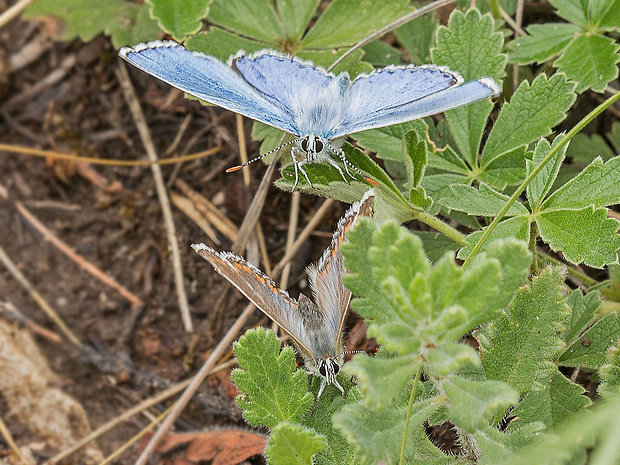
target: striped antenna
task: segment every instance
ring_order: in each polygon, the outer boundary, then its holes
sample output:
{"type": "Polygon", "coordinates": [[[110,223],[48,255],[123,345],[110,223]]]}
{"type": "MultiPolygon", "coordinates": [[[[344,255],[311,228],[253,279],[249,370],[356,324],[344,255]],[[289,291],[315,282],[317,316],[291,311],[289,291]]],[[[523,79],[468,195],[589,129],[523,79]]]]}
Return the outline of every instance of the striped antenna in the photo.
{"type": "Polygon", "coordinates": [[[299,142],[304,138],[298,138],[283,144],[277,147],[246,162],[242,164],[226,169],[226,173],[236,172],[244,167],[249,165],[285,147],[295,143],[299,142]]]}

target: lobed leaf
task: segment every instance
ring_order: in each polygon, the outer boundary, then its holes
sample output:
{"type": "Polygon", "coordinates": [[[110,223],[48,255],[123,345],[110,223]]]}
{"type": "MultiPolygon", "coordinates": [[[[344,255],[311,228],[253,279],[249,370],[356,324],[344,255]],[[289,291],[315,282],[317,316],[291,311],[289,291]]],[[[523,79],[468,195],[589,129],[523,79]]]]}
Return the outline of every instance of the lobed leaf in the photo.
{"type": "MultiPolygon", "coordinates": [[[[550,190],[555,181],[565,157],[566,151],[568,146],[566,144],[542,169],[532,180],[526,189],[528,202],[532,211],[536,211],[550,190]]],[[[533,155],[532,160],[526,160],[526,166],[528,175],[537,167],[549,153],[554,148],[561,142],[565,136],[561,135],[555,138],[552,145],[544,138],[540,139],[536,146],[533,155]]]]}
{"type": "MultiPolygon", "coordinates": [[[[475,9],[469,9],[465,15],[457,9],[450,16],[448,27],[440,27],[437,33],[437,47],[431,51],[432,60],[437,64],[445,66],[461,74],[466,81],[486,77],[491,78],[498,82],[502,79],[505,73],[506,55],[502,53],[503,37],[500,32],[495,32],[493,19],[490,14],[482,15],[475,9]]],[[[488,100],[479,102],[446,112],[446,116],[458,148],[470,167],[477,167],[477,159],[483,132],[490,112],[494,104],[488,100]]]]}
{"type": "Polygon", "coordinates": [[[265,451],[265,456],[271,465],[313,465],[312,457],[326,447],[326,439],[310,429],[297,424],[283,422],[276,425],[273,429],[265,451]]]}
{"type": "Polygon", "coordinates": [[[255,328],[247,331],[233,346],[240,368],[233,371],[232,379],[243,393],[237,397],[237,403],[243,410],[243,415],[247,422],[254,426],[266,426],[272,428],[282,422],[297,422],[312,404],[313,396],[308,391],[307,373],[302,369],[296,369],[295,354],[292,348],[286,347],[281,350],[280,343],[274,333],[263,328],[255,328]]]}
{"type": "Polygon", "coordinates": [[[267,0],[238,0],[234,1],[224,0],[213,0],[209,15],[209,21],[214,24],[240,35],[269,44],[270,48],[279,49],[281,42],[287,38],[281,21],[276,12],[273,1],[267,0]]]}
{"type": "Polygon", "coordinates": [[[599,293],[593,290],[584,296],[580,290],[576,289],[571,293],[567,299],[567,303],[571,309],[571,315],[569,319],[566,323],[566,329],[563,334],[563,339],[567,345],[573,344],[593,321],[596,313],[601,304],[599,293]]]}
{"type": "MultiPolygon", "coordinates": [[[[450,186],[452,196],[448,197],[444,197],[439,201],[445,207],[465,212],[471,215],[493,217],[502,209],[509,199],[509,197],[495,190],[481,182],[479,189],[463,184],[454,184],[450,186]]],[[[526,215],[530,212],[520,203],[515,201],[506,214],[506,217],[521,215],[526,215]]]]}
{"type": "Polygon", "coordinates": [[[552,362],[564,345],[558,333],[563,329],[563,323],[568,315],[568,310],[563,297],[563,275],[557,270],[546,268],[530,285],[519,290],[507,311],[487,326],[474,334],[480,344],[480,352],[484,369],[489,378],[506,382],[523,394],[533,389],[536,379],[543,379],[553,367],[552,362]]]}
{"type": "Polygon", "coordinates": [[[161,28],[179,42],[185,38],[198,32],[202,27],[202,20],[206,18],[210,5],[213,0],[178,0],[173,2],[166,0],[147,0],[151,7],[151,14],[153,18],[157,20],[161,28]]]}
{"type": "Polygon", "coordinates": [[[485,166],[500,155],[524,144],[528,144],[533,141],[550,133],[552,127],[564,119],[566,112],[575,100],[574,83],[569,82],[563,74],[556,74],[549,78],[542,73],[530,84],[523,82],[514,94],[510,102],[504,105],[493,128],[490,133],[482,154],[483,166],[485,166]]]}
{"type": "Polygon", "coordinates": [[[547,23],[543,24],[534,24],[527,27],[528,35],[515,39],[507,45],[511,51],[509,55],[509,61],[524,65],[532,63],[542,63],[560,54],[567,46],[574,36],[582,30],[578,26],[568,23],[547,23]]]}
{"type": "Polygon", "coordinates": [[[606,361],[606,353],[609,347],[617,344],[620,333],[620,316],[615,313],[610,313],[599,320],[581,335],[578,340],[574,342],[562,353],[558,359],[558,363],[564,366],[578,367],[596,369],[600,368],[606,361]]]}
{"type": "Polygon", "coordinates": [[[612,38],[599,35],[591,35],[585,34],[573,39],[560,58],[556,60],[554,64],[560,72],[565,73],[567,77],[578,83],[575,90],[580,93],[590,88],[596,92],[603,92],[609,82],[619,77],[617,63],[620,62],[620,57],[617,52],[620,48],[612,38]]]}

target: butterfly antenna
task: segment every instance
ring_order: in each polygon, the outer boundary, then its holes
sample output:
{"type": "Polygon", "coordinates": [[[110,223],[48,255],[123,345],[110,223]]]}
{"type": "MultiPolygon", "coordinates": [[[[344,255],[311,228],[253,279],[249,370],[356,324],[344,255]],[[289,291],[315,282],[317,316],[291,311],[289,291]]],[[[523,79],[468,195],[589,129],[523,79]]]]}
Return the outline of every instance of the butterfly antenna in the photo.
{"type": "Polygon", "coordinates": [[[378,183],[364,174],[361,170],[351,163],[346,157],[343,150],[334,148],[331,144],[328,143],[327,146],[331,152],[338,156],[345,165],[350,168],[362,177],[367,182],[374,186],[379,186],[379,183],[378,183]]]}
{"type": "Polygon", "coordinates": [[[249,165],[285,147],[298,142],[302,140],[302,138],[298,138],[291,141],[285,143],[271,150],[245,162],[245,163],[226,169],[226,173],[236,172],[244,167],[249,165]]]}

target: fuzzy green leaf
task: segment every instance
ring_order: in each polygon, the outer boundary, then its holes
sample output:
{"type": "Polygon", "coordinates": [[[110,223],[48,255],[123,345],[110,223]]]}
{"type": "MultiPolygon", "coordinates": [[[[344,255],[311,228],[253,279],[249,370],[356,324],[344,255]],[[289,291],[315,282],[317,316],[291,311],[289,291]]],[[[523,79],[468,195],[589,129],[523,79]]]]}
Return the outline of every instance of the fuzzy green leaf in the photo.
{"type": "Polygon", "coordinates": [[[516,39],[508,44],[509,48],[513,51],[509,54],[509,61],[518,63],[522,65],[533,63],[542,63],[560,54],[566,47],[576,34],[580,33],[580,27],[567,23],[546,23],[544,24],[535,24],[527,27],[528,35],[516,39]]]}
{"type": "MultiPolygon", "coordinates": [[[[335,427],[342,431],[349,443],[353,444],[356,449],[356,456],[361,464],[375,465],[379,463],[397,463],[399,458],[406,414],[406,406],[377,412],[361,403],[345,405],[342,410],[334,415],[333,420],[335,427]]],[[[412,413],[408,427],[405,456],[407,459],[406,463],[414,463],[414,456],[419,460],[424,459],[423,451],[417,450],[418,433],[422,424],[439,406],[439,399],[435,397],[413,403],[412,413]]]]}
{"type": "Polygon", "coordinates": [[[563,323],[568,315],[568,309],[564,302],[563,293],[563,278],[562,273],[547,267],[528,287],[519,290],[507,311],[485,328],[476,332],[476,337],[479,341],[482,363],[489,378],[506,382],[522,394],[531,390],[536,380],[544,378],[553,368],[552,361],[564,345],[559,335],[563,327],[563,323]]]}
{"type": "Polygon", "coordinates": [[[391,407],[397,402],[401,401],[406,386],[413,378],[416,372],[420,367],[417,357],[409,356],[387,358],[380,352],[375,358],[362,355],[357,355],[344,366],[345,372],[356,377],[358,386],[364,395],[364,402],[378,411],[391,407]]]}
{"type": "MultiPolygon", "coordinates": [[[[500,222],[495,228],[484,245],[482,246],[481,251],[487,250],[491,249],[490,245],[494,240],[512,238],[528,243],[530,236],[530,221],[528,217],[518,216],[500,222]]],[[[465,240],[468,245],[460,249],[457,255],[458,258],[463,260],[468,257],[473,247],[481,237],[486,227],[479,231],[476,231],[466,236],[465,240]]]]}
{"type": "MultiPolygon", "coordinates": [[[[449,186],[453,196],[442,198],[440,202],[443,206],[465,212],[471,215],[484,216],[492,217],[498,213],[508,201],[509,197],[493,189],[485,184],[481,183],[479,189],[463,184],[456,184],[449,186]]],[[[521,203],[515,202],[510,208],[505,216],[528,215],[528,210],[521,203]]]]}
{"type": "Polygon", "coordinates": [[[277,9],[280,17],[287,37],[295,44],[299,43],[308,25],[320,3],[320,0],[276,0],[277,9]]]}
{"type": "Polygon", "coordinates": [[[566,323],[566,329],[563,335],[563,339],[567,345],[573,344],[593,321],[597,310],[601,306],[600,295],[597,291],[592,291],[584,296],[578,289],[573,291],[567,299],[567,303],[571,309],[571,315],[569,319],[566,323]]]}
{"type": "Polygon", "coordinates": [[[146,0],[151,6],[151,14],[159,23],[162,29],[179,41],[190,35],[197,33],[202,27],[202,20],[206,18],[212,0],[178,0],[172,2],[168,0],[146,0]]]}
{"type": "Polygon", "coordinates": [[[552,194],[543,204],[544,209],[566,208],[577,209],[589,206],[602,207],[620,204],[620,157],[615,157],[603,164],[601,159],[597,158],[580,173],[552,194]]]}
{"type": "Polygon", "coordinates": [[[549,428],[555,426],[571,417],[575,413],[588,407],[592,402],[584,395],[585,389],[581,386],[572,382],[562,375],[559,371],[555,370],[550,376],[543,380],[546,384],[544,389],[530,392],[510,414],[518,419],[510,423],[510,428],[520,427],[523,423],[534,422],[542,422],[549,428]]]}
{"type": "Polygon", "coordinates": [[[266,457],[271,465],[313,465],[312,456],[326,447],[326,443],[325,438],[317,434],[313,430],[304,427],[300,425],[283,422],[275,426],[269,439],[265,452],[266,457]]]}
{"type": "Polygon", "coordinates": [[[576,91],[580,93],[589,88],[597,92],[603,92],[609,82],[617,78],[618,74],[617,64],[620,60],[618,53],[619,47],[614,39],[598,35],[585,35],[580,36],[571,42],[559,59],[553,64],[558,67],[558,71],[565,73],[567,77],[577,82],[576,91]]]}
{"type": "Polygon", "coordinates": [[[492,380],[474,381],[458,376],[449,376],[442,384],[443,388],[451,401],[448,407],[448,419],[457,426],[471,433],[485,426],[490,419],[498,412],[504,411],[509,407],[517,404],[519,400],[519,393],[504,382],[492,380]]]}
{"type": "Polygon", "coordinates": [[[410,11],[409,0],[333,0],[328,6],[312,28],[303,39],[304,48],[328,48],[350,46],[407,13],[410,11]]]}
{"type": "Polygon", "coordinates": [[[620,333],[620,316],[614,313],[610,313],[598,321],[580,336],[579,339],[566,349],[559,358],[558,361],[561,365],[567,366],[597,369],[603,365],[606,361],[606,352],[609,347],[617,344],[620,333]]]}
{"type": "MultiPolygon", "coordinates": [[[[493,19],[490,14],[482,15],[475,9],[470,9],[465,15],[457,9],[451,14],[448,27],[440,27],[437,34],[437,48],[432,50],[432,59],[436,64],[445,66],[461,74],[466,81],[486,77],[491,78],[499,82],[505,73],[506,55],[502,54],[503,36],[500,32],[495,32],[493,19]]],[[[492,101],[486,100],[446,112],[446,116],[458,148],[471,167],[477,166],[477,158],[484,128],[493,105],[492,101]]]]}
{"type": "Polygon", "coordinates": [[[606,399],[612,398],[614,396],[620,398],[620,348],[614,347],[609,349],[607,356],[607,364],[603,366],[599,369],[599,373],[601,380],[601,384],[599,385],[598,392],[600,396],[606,399]]]}
{"type": "Polygon", "coordinates": [[[257,328],[246,332],[234,345],[234,351],[241,369],[234,370],[232,376],[234,382],[243,393],[237,397],[237,403],[243,410],[243,415],[247,422],[254,426],[266,426],[272,428],[280,422],[297,422],[312,404],[313,399],[312,394],[308,392],[307,375],[303,369],[296,369],[294,351],[289,346],[282,349],[280,343],[274,333],[263,328],[257,328]]]}
{"type": "Polygon", "coordinates": [[[567,209],[544,211],[537,215],[536,220],[539,229],[540,235],[554,251],[561,251],[567,260],[575,264],[584,263],[595,268],[601,268],[605,265],[614,263],[618,260],[617,252],[620,247],[620,236],[616,233],[620,227],[620,221],[607,217],[607,209],[589,206],[578,210],[571,210],[567,209]]]}
{"type": "Polygon", "coordinates": [[[441,378],[453,373],[460,371],[464,366],[481,366],[480,359],[476,351],[469,345],[456,342],[447,342],[430,351],[427,356],[428,369],[436,377],[441,378]]]}
{"type": "MultiPolygon", "coordinates": [[[[527,187],[527,196],[530,207],[534,211],[538,208],[553,185],[558,174],[566,153],[567,146],[565,145],[541,170],[527,187]]],[[[526,166],[528,175],[536,168],[549,153],[551,149],[557,146],[564,137],[560,135],[554,139],[552,146],[546,139],[540,139],[535,148],[532,160],[526,160],[526,166]]]]}
{"type": "Polygon", "coordinates": [[[264,42],[273,48],[278,49],[282,41],[286,39],[284,29],[271,0],[214,0],[209,13],[209,21],[217,25],[246,37],[264,42]]]}
{"type": "Polygon", "coordinates": [[[524,81],[514,94],[510,102],[504,105],[485,145],[482,157],[484,166],[500,155],[521,145],[529,143],[550,133],[552,128],[564,118],[567,111],[575,100],[574,83],[568,81],[564,75],[558,74],[548,78],[542,73],[530,84],[524,81]]]}
{"type": "Polygon", "coordinates": [[[401,57],[401,51],[398,49],[380,40],[376,40],[363,47],[364,52],[364,60],[376,67],[383,67],[391,65],[396,65],[398,66],[403,64],[401,57]]]}

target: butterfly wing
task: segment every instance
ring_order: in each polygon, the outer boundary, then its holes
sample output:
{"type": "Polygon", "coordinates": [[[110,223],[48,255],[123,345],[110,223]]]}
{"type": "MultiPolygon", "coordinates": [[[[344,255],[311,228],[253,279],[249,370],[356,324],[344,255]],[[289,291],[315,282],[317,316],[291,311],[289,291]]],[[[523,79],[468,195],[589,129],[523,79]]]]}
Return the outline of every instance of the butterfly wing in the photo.
{"type": "Polygon", "coordinates": [[[344,117],[341,123],[328,137],[335,138],[365,130],[383,127],[425,117],[474,102],[501,93],[498,85],[491,79],[485,78],[464,83],[459,75],[443,67],[423,66],[405,66],[403,67],[388,67],[374,72],[368,75],[359,76],[351,85],[346,95],[344,117]]]}
{"type": "Polygon", "coordinates": [[[350,84],[349,76],[345,72],[337,76],[311,63],[270,50],[266,50],[249,55],[242,53],[233,58],[232,62],[243,78],[266,99],[281,108],[292,120],[296,129],[295,134],[302,136],[310,134],[326,137],[342,120],[344,95],[350,84]]]}
{"type": "Polygon", "coordinates": [[[372,205],[375,194],[373,188],[364,194],[360,201],[352,205],[344,216],[339,222],[338,227],[333,236],[331,244],[317,264],[309,266],[307,270],[310,285],[319,308],[325,316],[326,330],[329,334],[329,339],[332,349],[337,352],[341,350],[342,329],[347,313],[352,293],[343,284],[342,277],[346,271],[344,267],[343,258],[340,252],[340,246],[345,239],[348,232],[356,223],[359,216],[370,216],[372,212],[372,205]]]}
{"type": "Polygon", "coordinates": [[[304,324],[304,316],[302,312],[311,312],[312,309],[307,310],[305,306],[300,309],[300,305],[284,291],[278,288],[271,279],[241,257],[228,252],[218,252],[204,244],[192,244],[194,251],[211,264],[216,271],[233,285],[249,300],[266,315],[283,329],[310,359],[318,354],[311,352],[312,342],[309,338],[304,324]]]}
{"type": "Polygon", "coordinates": [[[255,90],[237,73],[233,69],[214,57],[197,52],[192,52],[173,41],[155,41],[145,44],[140,44],[132,48],[124,47],[119,51],[119,55],[134,66],[181,90],[198,98],[293,134],[295,129],[289,116],[273,103],[263,97],[255,90]]]}

